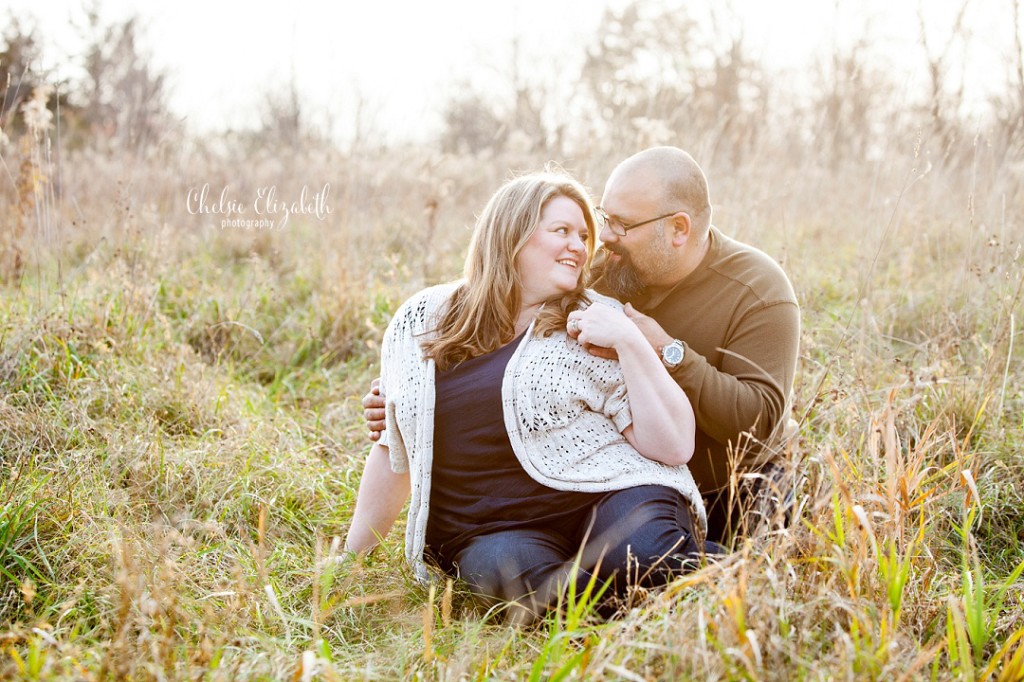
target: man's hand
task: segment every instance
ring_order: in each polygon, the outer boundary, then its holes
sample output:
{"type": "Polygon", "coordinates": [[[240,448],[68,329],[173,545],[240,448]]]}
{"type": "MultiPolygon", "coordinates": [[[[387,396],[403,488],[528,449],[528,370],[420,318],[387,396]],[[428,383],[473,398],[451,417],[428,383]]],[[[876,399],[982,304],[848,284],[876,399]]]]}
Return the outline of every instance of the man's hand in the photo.
{"type": "Polygon", "coordinates": [[[653,318],[635,310],[631,304],[627,303],[624,308],[625,315],[637,326],[658,354],[664,346],[670,343],[674,340],[653,318]]]}
{"type": "Polygon", "coordinates": [[[380,434],[385,429],[385,398],[380,391],[380,378],[375,378],[371,383],[370,391],[363,397],[362,404],[364,408],[364,415],[369,431],[369,438],[373,441],[379,440],[380,434]]]}

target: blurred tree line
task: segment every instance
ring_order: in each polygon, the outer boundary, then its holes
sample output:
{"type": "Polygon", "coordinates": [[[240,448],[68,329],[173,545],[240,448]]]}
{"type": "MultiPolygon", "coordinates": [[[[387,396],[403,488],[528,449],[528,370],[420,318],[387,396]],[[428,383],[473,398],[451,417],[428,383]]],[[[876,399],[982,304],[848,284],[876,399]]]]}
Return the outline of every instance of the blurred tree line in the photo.
{"type": "MultiPolygon", "coordinates": [[[[982,129],[964,114],[964,78],[955,56],[969,38],[964,28],[965,0],[946,36],[925,31],[923,3],[920,10],[920,49],[928,83],[918,99],[909,98],[888,68],[876,59],[871,33],[866,30],[847,46],[836,46],[828,57],[807,67],[814,83],[807,92],[796,92],[751,56],[739,17],[728,3],[710,8],[710,19],[697,20],[686,7],[647,3],[606,10],[568,89],[524,68],[519,43],[513,43],[510,67],[493,78],[488,90],[466,83],[455,89],[442,110],[443,128],[435,143],[446,153],[544,152],[548,157],[565,158],[590,151],[595,145],[618,151],[669,141],[735,163],[775,149],[797,158],[813,155],[835,163],[863,161],[898,139],[914,138],[945,158],[965,154],[982,129]]],[[[41,47],[35,30],[11,15],[0,48],[0,128],[11,140],[23,130],[16,113],[39,83],[57,84],[57,94],[47,104],[60,117],[62,144],[69,149],[88,144],[140,150],[181,133],[167,107],[166,79],[141,48],[141,28],[137,18],[107,23],[94,3],[80,29],[86,48],[76,59],[77,76],[61,81],[41,70],[41,47]]],[[[1024,48],[1020,31],[1022,0],[1002,0],[1007,22],[1013,20],[1014,38],[1004,91],[990,102],[990,115],[983,127],[988,142],[1010,159],[1024,155],[1024,48]]],[[[293,80],[290,88],[265,93],[259,128],[233,137],[243,149],[326,141],[325,133],[316,131],[293,80]]]]}
{"type": "Polygon", "coordinates": [[[568,92],[525,80],[515,52],[499,96],[466,85],[447,102],[440,144],[446,152],[500,151],[516,145],[524,136],[557,157],[580,153],[580,145],[598,143],[619,150],[670,141],[738,163],[769,148],[791,155],[827,157],[832,163],[859,162],[878,154],[896,139],[915,139],[945,158],[968,154],[979,132],[1008,159],[1024,155],[1024,48],[1020,29],[1022,0],[1005,0],[998,9],[1015,28],[1005,89],[989,103],[990,115],[983,123],[965,113],[965,73],[958,59],[970,37],[963,21],[970,2],[962,0],[951,27],[944,36],[926,30],[924,5],[919,6],[920,54],[927,83],[919,98],[908,94],[892,68],[879,59],[867,26],[848,46],[835,45],[831,54],[807,67],[813,85],[806,92],[796,92],[752,56],[742,31],[742,22],[728,3],[710,8],[710,16],[699,22],[684,6],[670,7],[639,3],[605,11],[598,30],[589,44],[573,88],[568,92]],[[544,104],[565,96],[572,101],[553,116],[544,104]],[[565,111],[572,111],[574,138],[566,135],[565,111]]]}
{"type": "Polygon", "coordinates": [[[23,133],[25,124],[16,114],[39,85],[56,85],[55,95],[46,104],[61,123],[61,143],[71,148],[94,143],[122,148],[147,148],[173,127],[167,104],[166,77],[154,67],[148,54],[141,49],[142,35],[138,18],[134,17],[116,23],[103,20],[98,4],[86,9],[86,21],[78,30],[85,46],[82,54],[74,58],[73,77],[59,78],[42,67],[42,44],[35,27],[9,14],[7,26],[2,35],[3,45],[0,51],[0,127],[10,139],[23,133]]]}

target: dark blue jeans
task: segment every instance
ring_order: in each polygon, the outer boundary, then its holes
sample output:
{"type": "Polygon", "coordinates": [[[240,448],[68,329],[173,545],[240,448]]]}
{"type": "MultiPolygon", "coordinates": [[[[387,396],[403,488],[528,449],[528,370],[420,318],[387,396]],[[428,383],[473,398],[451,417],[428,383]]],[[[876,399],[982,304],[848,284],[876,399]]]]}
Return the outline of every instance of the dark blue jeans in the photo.
{"type": "Polygon", "coordinates": [[[689,505],[680,493],[672,488],[652,485],[611,492],[600,499],[593,508],[588,522],[582,524],[577,537],[570,537],[551,529],[538,527],[502,531],[476,537],[453,559],[459,574],[479,596],[518,604],[539,615],[555,602],[570,580],[575,580],[578,595],[594,574],[599,584],[611,583],[607,595],[622,595],[627,585],[658,586],[698,565],[703,547],[697,543],[689,505]]]}

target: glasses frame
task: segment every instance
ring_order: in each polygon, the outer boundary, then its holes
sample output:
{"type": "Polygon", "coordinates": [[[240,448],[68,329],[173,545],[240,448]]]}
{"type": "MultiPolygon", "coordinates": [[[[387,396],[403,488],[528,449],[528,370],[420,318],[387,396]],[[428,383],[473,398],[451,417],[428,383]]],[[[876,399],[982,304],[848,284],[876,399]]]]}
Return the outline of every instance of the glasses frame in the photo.
{"type": "Polygon", "coordinates": [[[620,237],[625,237],[628,231],[675,215],[683,211],[674,211],[658,217],[634,223],[628,226],[621,223],[617,218],[613,218],[600,206],[595,209],[595,215],[602,224],[608,226],[612,233],[620,237]]]}

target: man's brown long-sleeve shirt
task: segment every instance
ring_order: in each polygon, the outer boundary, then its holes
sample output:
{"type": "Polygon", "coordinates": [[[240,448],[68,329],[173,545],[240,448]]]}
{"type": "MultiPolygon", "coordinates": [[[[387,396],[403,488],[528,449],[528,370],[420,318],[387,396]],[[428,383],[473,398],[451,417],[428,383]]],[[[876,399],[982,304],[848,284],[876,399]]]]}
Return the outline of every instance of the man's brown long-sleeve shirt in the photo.
{"type": "MultiPolygon", "coordinates": [[[[769,441],[785,428],[799,345],[800,313],[793,288],[780,266],[763,252],[728,237],[712,225],[709,250],[696,270],[671,288],[640,295],[632,302],[635,308],[654,318],[670,336],[681,340],[687,346],[682,364],[670,371],[692,402],[697,424],[695,453],[688,466],[704,495],[728,485],[731,459],[737,461],[741,470],[756,466],[774,457],[770,448],[761,448],[756,443],[769,441]],[[741,434],[750,433],[754,440],[741,434]]],[[[599,279],[594,288],[606,294],[599,279]]]]}

